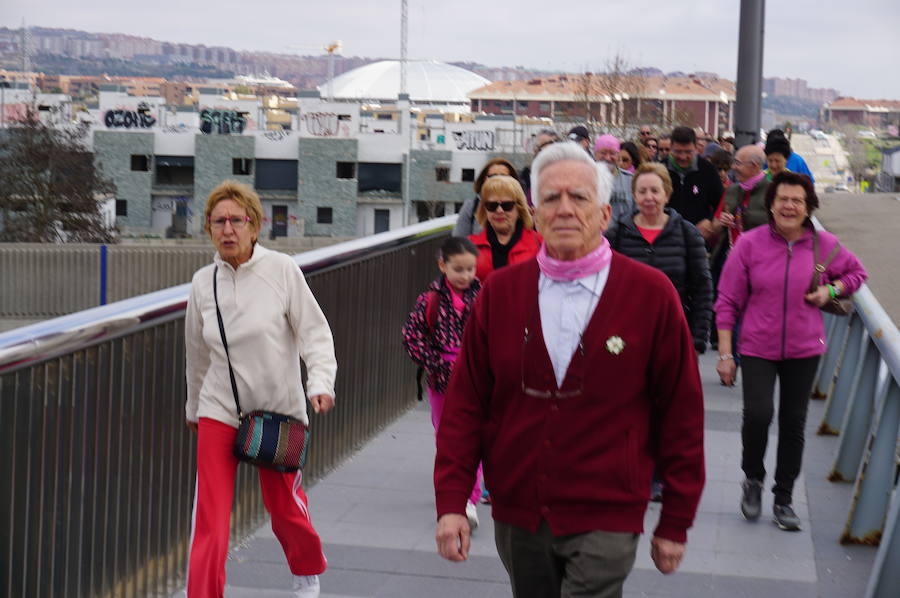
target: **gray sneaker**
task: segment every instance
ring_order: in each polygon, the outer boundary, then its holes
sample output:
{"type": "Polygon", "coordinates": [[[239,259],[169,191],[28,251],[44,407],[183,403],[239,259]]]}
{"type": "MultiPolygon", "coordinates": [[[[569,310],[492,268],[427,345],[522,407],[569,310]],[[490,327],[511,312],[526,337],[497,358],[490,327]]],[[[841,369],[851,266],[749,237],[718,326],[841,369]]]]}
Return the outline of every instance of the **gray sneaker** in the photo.
{"type": "Polygon", "coordinates": [[[753,479],[746,479],[742,484],[741,512],[744,518],[749,521],[755,521],[760,517],[761,511],[761,500],[763,485],[761,481],[753,479]]]}
{"type": "Polygon", "coordinates": [[[779,505],[777,504],[773,506],[773,522],[781,529],[787,531],[801,531],[800,519],[795,513],[791,506],[792,505],[779,505]]]}

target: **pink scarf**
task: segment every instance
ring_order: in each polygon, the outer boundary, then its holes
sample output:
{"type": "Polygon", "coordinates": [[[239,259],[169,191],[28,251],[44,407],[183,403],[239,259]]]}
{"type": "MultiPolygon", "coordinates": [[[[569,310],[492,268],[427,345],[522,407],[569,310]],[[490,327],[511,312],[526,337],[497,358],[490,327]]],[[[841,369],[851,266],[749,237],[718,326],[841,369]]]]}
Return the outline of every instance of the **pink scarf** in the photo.
{"type": "Polygon", "coordinates": [[[604,236],[602,242],[598,247],[586,255],[575,260],[566,261],[553,258],[547,252],[546,243],[543,243],[536,257],[541,272],[550,279],[557,281],[572,281],[589,275],[598,273],[610,264],[612,257],[612,253],[608,242],[604,236]]]}
{"type": "Polygon", "coordinates": [[[759,181],[763,179],[766,175],[765,171],[761,171],[761,172],[747,180],[743,182],[739,182],[740,187],[745,191],[751,191],[759,181]]]}

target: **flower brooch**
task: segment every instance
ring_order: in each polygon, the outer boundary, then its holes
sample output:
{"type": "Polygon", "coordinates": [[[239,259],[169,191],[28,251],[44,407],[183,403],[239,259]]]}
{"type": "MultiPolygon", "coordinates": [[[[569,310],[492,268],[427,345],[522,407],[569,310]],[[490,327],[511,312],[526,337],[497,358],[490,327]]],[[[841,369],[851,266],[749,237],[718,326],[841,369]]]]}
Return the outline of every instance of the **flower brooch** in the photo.
{"type": "Polygon", "coordinates": [[[625,347],[625,343],[621,337],[617,336],[613,336],[608,338],[606,342],[606,347],[607,351],[614,355],[618,355],[622,352],[625,347]]]}

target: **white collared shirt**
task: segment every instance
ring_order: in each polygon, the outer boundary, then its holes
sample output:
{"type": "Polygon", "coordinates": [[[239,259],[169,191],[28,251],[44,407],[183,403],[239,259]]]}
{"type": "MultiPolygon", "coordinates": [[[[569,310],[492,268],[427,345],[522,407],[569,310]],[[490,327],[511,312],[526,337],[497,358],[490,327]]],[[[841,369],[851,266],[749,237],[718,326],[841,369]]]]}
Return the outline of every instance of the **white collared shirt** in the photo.
{"type": "Polygon", "coordinates": [[[561,387],[574,352],[578,347],[583,333],[596,307],[607,282],[610,267],[607,266],[598,272],[572,281],[555,281],[541,273],[539,279],[539,309],[544,340],[554,371],[558,388],[561,387]]]}

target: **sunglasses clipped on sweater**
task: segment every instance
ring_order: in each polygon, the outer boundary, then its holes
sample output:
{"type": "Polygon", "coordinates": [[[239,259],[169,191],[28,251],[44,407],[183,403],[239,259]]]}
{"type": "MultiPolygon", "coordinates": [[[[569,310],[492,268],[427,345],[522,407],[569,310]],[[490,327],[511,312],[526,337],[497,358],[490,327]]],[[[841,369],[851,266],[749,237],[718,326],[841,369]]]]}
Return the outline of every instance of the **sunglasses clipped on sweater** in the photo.
{"type": "Polygon", "coordinates": [[[495,212],[498,208],[502,208],[503,212],[510,212],[514,210],[516,206],[516,201],[485,201],[484,203],[485,209],[489,212],[495,212]]]}

